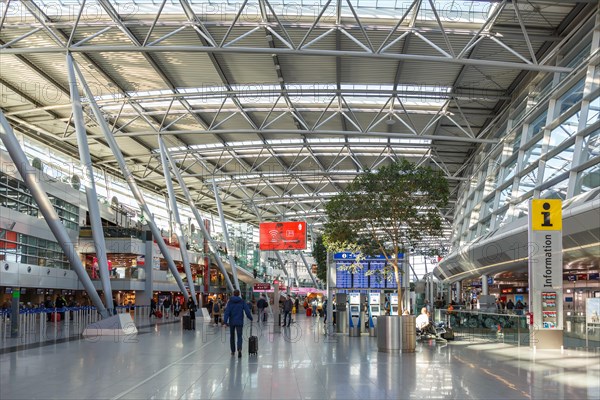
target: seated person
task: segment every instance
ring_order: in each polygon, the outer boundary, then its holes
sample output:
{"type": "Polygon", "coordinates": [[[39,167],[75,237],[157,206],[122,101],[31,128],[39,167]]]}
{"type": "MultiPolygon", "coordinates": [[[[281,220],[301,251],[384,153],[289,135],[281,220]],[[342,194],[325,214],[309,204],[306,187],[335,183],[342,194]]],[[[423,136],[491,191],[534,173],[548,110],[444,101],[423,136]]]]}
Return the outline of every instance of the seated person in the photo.
{"type": "Polygon", "coordinates": [[[436,334],[435,330],[433,326],[430,322],[429,314],[426,307],[422,307],[421,314],[417,317],[415,322],[417,330],[421,331],[422,334],[430,334],[435,336],[436,334]]]}

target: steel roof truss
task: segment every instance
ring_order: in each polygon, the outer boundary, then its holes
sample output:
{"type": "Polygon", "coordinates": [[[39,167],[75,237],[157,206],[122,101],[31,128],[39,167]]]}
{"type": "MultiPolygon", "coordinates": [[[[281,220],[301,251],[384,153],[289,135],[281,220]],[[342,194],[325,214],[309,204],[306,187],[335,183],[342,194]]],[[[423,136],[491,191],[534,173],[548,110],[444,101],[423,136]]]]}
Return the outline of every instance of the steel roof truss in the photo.
{"type": "Polygon", "coordinates": [[[517,0],[513,0],[513,9],[517,17],[520,26],[529,51],[530,53],[531,59],[534,64],[538,64],[538,62],[534,51],[526,28],[523,22],[519,9],[517,0]]]}
{"type": "Polygon", "coordinates": [[[36,20],[41,24],[44,29],[55,43],[57,43],[60,47],[65,48],[67,43],[60,39],[56,32],[47,25],[46,21],[50,21],[50,20],[39,7],[34,1],[28,0],[22,0],[21,2],[23,5],[36,20]]]}
{"type": "Polygon", "coordinates": [[[162,13],[162,12],[167,0],[163,0],[158,9],[156,16],[153,21],[151,26],[148,31],[145,38],[142,43],[142,46],[146,46],[148,43],[150,37],[162,13]]]}
{"type": "Polygon", "coordinates": [[[433,1],[429,0],[429,3],[434,14],[437,23],[443,36],[445,42],[447,46],[451,57],[455,57],[455,53],[447,35],[446,31],[440,19],[437,11],[433,1]]]}
{"type": "Polygon", "coordinates": [[[387,43],[394,34],[402,24],[409,14],[413,9],[417,3],[420,3],[420,0],[414,0],[390,32],[380,46],[376,53],[382,53],[398,41],[410,33],[410,31],[404,32],[401,37],[394,40],[393,42],[386,46],[387,43]]]}
{"type": "Polygon", "coordinates": [[[10,4],[12,0],[7,0],[6,3],[2,17],[0,20],[0,32],[2,32],[7,15],[10,8],[10,4]]]}
{"type": "MultiPolygon", "coordinates": [[[[332,0],[327,0],[326,4],[322,8],[314,22],[310,27],[304,37],[301,41],[297,47],[297,51],[305,47],[304,44],[312,32],[319,22],[323,15],[326,10],[330,4],[332,0]]],[[[334,29],[330,29],[330,30],[325,33],[328,34],[334,31],[334,29]]]]}
{"type": "Polygon", "coordinates": [[[193,25],[194,30],[212,46],[217,47],[216,42],[202,21],[198,18],[196,14],[191,7],[188,0],[179,0],[185,14],[188,19],[193,25]]]}

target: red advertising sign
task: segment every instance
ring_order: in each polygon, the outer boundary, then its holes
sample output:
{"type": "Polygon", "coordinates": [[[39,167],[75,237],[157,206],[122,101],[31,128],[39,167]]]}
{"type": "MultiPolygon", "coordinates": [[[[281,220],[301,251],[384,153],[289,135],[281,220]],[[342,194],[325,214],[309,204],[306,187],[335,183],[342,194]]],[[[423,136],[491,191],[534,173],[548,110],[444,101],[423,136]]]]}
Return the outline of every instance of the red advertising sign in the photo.
{"type": "Polygon", "coordinates": [[[270,251],[271,250],[301,250],[306,249],[306,222],[268,222],[260,224],[260,240],[259,244],[260,250],[270,251]]]}
{"type": "Polygon", "coordinates": [[[271,289],[271,285],[268,283],[255,283],[253,287],[254,291],[267,291],[271,289]]]}

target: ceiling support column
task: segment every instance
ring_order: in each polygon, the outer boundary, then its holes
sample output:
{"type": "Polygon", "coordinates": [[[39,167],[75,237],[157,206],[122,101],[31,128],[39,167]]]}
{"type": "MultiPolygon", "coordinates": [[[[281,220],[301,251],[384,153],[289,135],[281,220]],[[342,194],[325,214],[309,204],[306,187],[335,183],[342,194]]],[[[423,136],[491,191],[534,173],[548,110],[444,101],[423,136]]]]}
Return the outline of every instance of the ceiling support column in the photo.
{"type": "Polygon", "coordinates": [[[73,245],[73,241],[68,234],[46,193],[40,184],[39,177],[39,171],[31,166],[25,154],[21,148],[15,135],[11,127],[1,111],[0,112],[0,138],[5,147],[36,202],[44,218],[57,241],[70,263],[89,296],[93,304],[97,309],[101,316],[105,318],[109,316],[108,312],[102,302],[73,245]]]}
{"type": "Polygon", "coordinates": [[[158,135],[159,150],[167,189],[173,218],[175,223],[175,233],[179,242],[180,251],[191,295],[195,303],[196,301],[195,284],[194,282],[189,259],[187,247],[187,240],[183,233],[180,216],[172,182],[171,175],[169,171],[169,164],[166,155],[166,150],[162,138],[158,135]]]}
{"type": "MultiPolygon", "coordinates": [[[[198,211],[185,182],[177,166],[165,145],[164,150],[168,160],[179,184],[196,220],[202,231],[203,236],[208,240],[209,249],[213,255],[218,266],[225,278],[227,286],[230,291],[235,290],[217,251],[217,246],[206,227],[203,219],[198,211]]],[[[159,141],[164,140],[160,136],[159,141]]]]}
{"type": "Polygon", "coordinates": [[[218,188],[214,179],[212,184],[218,211],[221,222],[222,230],[227,252],[228,259],[231,266],[235,289],[240,290],[240,288],[237,273],[237,265],[232,254],[232,248],[230,244],[225,218],[222,207],[220,196],[218,192],[218,188]]]}
{"type": "Polygon", "coordinates": [[[108,268],[108,262],[105,242],[96,189],[92,163],[84,121],[83,109],[77,85],[73,63],[73,59],[71,54],[67,54],[66,59],[73,115],[73,120],[77,137],[80,160],[85,174],[83,180],[91,225],[96,257],[98,261],[100,279],[105,298],[106,305],[109,311],[114,310],[112,292],[108,268]]]}
{"type": "Polygon", "coordinates": [[[125,160],[117,143],[109,128],[108,124],[94,98],[94,96],[80,70],[75,63],[75,69],[81,84],[87,97],[95,117],[114,156],[117,162],[125,180],[144,215],[146,216],[148,225],[157,244],[167,263],[167,265],[174,277],[180,290],[184,296],[186,302],[189,300],[189,294],[185,287],[172,257],[158,227],[157,226],[141,191],[137,185],[135,178],[127,166],[125,160]]]}

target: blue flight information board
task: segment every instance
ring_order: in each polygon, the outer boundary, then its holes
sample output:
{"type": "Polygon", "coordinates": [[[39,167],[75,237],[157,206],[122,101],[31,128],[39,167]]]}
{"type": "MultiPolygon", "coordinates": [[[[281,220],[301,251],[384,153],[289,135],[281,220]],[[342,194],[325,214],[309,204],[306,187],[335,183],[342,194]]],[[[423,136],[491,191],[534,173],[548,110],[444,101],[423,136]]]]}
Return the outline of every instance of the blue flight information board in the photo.
{"type": "MultiPolygon", "coordinates": [[[[385,279],[382,275],[378,274],[372,274],[370,277],[370,286],[371,288],[380,289],[384,289],[385,287],[385,279]]],[[[378,270],[382,269],[386,263],[382,262],[378,262],[372,261],[370,263],[370,269],[371,271],[378,270]]]]}
{"type": "Polygon", "coordinates": [[[350,271],[344,270],[340,270],[339,268],[340,266],[346,264],[344,263],[336,263],[336,287],[339,288],[352,288],[352,275],[350,271]]]}
{"type": "MultiPolygon", "coordinates": [[[[339,253],[335,253],[333,258],[336,260],[336,287],[342,289],[349,288],[366,289],[370,288],[375,289],[385,289],[383,288],[393,289],[398,288],[394,276],[385,278],[381,275],[379,280],[376,275],[365,275],[370,270],[381,269],[386,265],[387,261],[383,255],[369,256],[364,260],[363,267],[354,274],[349,271],[339,269],[340,266],[347,265],[353,262],[356,258],[356,254],[349,252],[343,252],[339,253]]],[[[398,257],[399,261],[403,259],[403,254],[399,252],[398,257]]]]}
{"type": "Polygon", "coordinates": [[[353,277],[353,287],[356,288],[369,288],[369,276],[366,275],[366,272],[368,272],[368,264],[365,263],[361,269],[356,271],[356,272],[353,277]]]}

